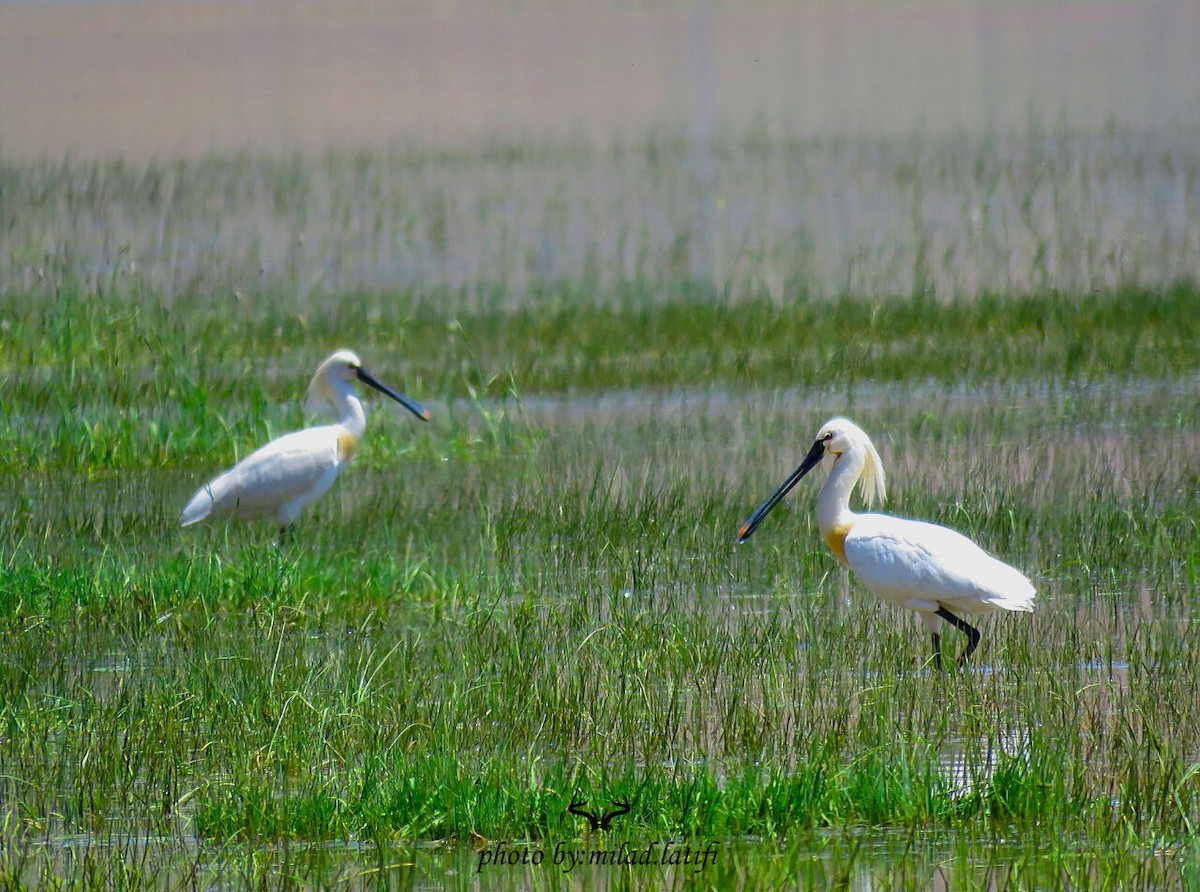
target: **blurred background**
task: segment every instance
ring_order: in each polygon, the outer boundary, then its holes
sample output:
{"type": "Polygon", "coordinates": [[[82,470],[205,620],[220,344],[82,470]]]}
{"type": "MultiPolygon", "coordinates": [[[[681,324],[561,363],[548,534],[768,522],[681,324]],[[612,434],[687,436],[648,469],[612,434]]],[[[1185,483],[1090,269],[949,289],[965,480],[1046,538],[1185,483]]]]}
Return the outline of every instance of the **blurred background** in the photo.
{"type": "Polygon", "coordinates": [[[163,300],[186,294],[287,292],[300,302],[347,289],[443,285],[520,302],[539,283],[586,281],[599,295],[622,280],[696,282],[739,293],[971,296],[1048,289],[1081,292],[1200,279],[1200,5],[1188,0],[1097,2],[714,2],[600,3],[565,1],[502,2],[141,2],[0,2],[0,157],[9,169],[2,202],[9,223],[0,237],[0,280],[30,288],[50,263],[83,274],[135,273],[163,300]]]}
{"type": "Polygon", "coordinates": [[[579,135],[601,142],[651,126],[686,126],[694,135],[753,123],[794,136],[938,134],[1024,127],[1032,119],[1091,130],[1115,123],[1146,131],[1195,126],[1200,105],[1200,6],[1190,0],[1050,2],[745,2],[588,2],[565,0],[490,3],[281,0],[251,3],[196,0],[143,0],[139,2],[7,2],[0,5],[0,150],[8,159],[125,156],[142,159],[220,150],[274,151],[381,148],[401,139],[434,142],[534,134],[579,135]]]}

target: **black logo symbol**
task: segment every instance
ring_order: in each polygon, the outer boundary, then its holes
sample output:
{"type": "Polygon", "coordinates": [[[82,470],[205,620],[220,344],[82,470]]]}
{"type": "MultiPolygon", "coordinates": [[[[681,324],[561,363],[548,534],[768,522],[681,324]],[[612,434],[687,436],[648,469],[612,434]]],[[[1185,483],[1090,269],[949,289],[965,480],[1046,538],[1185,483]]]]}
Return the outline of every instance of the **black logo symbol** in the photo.
{"type": "Polygon", "coordinates": [[[582,808],[587,804],[585,800],[573,800],[569,807],[568,812],[587,818],[590,823],[590,830],[608,830],[613,819],[630,811],[630,805],[627,798],[623,798],[614,803],[616,807],[614,810],[604,813],[602,817],[598,817],[594,814],[582,808]]]}

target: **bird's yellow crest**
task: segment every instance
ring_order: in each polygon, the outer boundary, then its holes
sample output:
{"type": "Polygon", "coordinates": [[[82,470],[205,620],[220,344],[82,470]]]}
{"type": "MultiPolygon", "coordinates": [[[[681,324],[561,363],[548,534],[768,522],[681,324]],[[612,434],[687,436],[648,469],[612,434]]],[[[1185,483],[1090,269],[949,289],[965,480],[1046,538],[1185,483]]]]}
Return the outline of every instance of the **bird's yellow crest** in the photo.
{"type": "Polygon", "coordinates": [[[867,508],[871,507],[877,502],[882,505],[886,500],[886,475],[880,457],[873,444],[864,434],[866,459],[862,475],[859,481],[859,487],[867,508]]]}
{"type": "Polygon", "coordinates": [[[826,451],[838,454],[849,452],[853,450],[861,453],[863,458],[863,468],[857,484],[866,505],[869,509],[877,502],[881,504],[886,500],[886,478],[881,459],[868,435],[858,426],[846,418],[839,417],[830,420],[823,425],[817,439],[826,441],[826,451]]]}

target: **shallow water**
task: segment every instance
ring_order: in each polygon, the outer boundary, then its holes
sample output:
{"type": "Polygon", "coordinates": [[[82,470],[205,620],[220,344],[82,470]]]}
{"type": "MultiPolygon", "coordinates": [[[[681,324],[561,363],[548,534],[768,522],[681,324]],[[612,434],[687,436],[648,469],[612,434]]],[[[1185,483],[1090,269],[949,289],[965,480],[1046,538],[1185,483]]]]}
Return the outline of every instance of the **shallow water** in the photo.
{"type": "MultiPolygon", "coordinates": [[[[835,887],[862,892],[883,888],[933,892],[968,889],[997,890],[1016,884],[1027,887],[1101,887],[1114,876],[1150,881],[1139,888],[1186,889],[1200,862],[1196,851],[1183,847],[1121,851],[1126,864],[1118,871],[1103,853],[1080,848],[1076,857],[1042,860],[1045,852],[1002,837],[964,844],[935,832],[916,836],[863,829],[839,834],[813,834],[778,843],[752,839],[631,839],[612,832],[572,839],[448,846],[356,842],[325,845],[283,844],[266,848],[220,847],[149,837],[123,841],[119,848],[156,888],[222,890],[248,887],[277,888],[290,886],[355,889],[626,889],[835,887]],[[622,859],[633,863],[601,864],[622,859]]],[[[98,877],[88,869],[89,861],[111,862],[111,843],[86,837],[62,837],[37,843],[25,849],[28,865],[18,876],[33,884],[48,867],[59,877],[98,877]]],[[[110,882],[120,882],[120,870],[101,875],[110,882]]]]}

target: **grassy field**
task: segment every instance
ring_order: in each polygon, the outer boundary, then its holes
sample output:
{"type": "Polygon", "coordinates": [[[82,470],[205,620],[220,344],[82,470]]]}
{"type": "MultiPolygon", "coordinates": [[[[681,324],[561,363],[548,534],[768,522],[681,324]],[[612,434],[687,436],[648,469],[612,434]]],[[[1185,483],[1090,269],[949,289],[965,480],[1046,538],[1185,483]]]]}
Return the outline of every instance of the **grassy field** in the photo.
{"type": "MultiPolygon", "coordinates": [[[[284,275],[240,294],[155,285],[164,268],[96,267],[58,248],[43,267],[23,266],[12,238],[4,262],[15,274],[0,295],[0,635],[0,886],[42,883],[121,886],[298,885],[618,888],[812,884],[915,889],[1061,886],[1186,888],[1200,881],[1200,695],[1193,624],[1200,581],[1200,291],[1186,283],[1063,291],[809,295],[798,286],[713,286],[675,270],[653,277],[545,279],[533,284],[352,286],[297,295],[284,275]],[[928,640],[914,619],[868,596],[821,546],[812,516],[819,480],[802,484],[749,544],[735,546],[736,527],[800,459],[821,421],[846,413],[873,435],[891,479],[889,511],[954,525],[1028,573],[1040,591],[1037,613],[986,619],[979,659],[963,674],[928,671],[928,640]],[[281,547],[270,524],[177,529],[177,513],[199,484],[270,437],[302,425],[301,394],[319,359],[339,345],[355,348],[376,374],[434,409],[430,426],[375,400],[356,464],[281,547]],[[554,853],[684,844],[721,846],[716,864],[556,868],[554,853]],[[593,833],[566,809],[573,799],[632,805],[610,831],[593,833]],[[484,864],[485,853],[506,851],[544,864],[484,864]]],[[[100,176],[97,207],[144,221],[148,169],[100,176]]],[[[283,191],[293,165],[221,162],[283,191]]],[[[149,227],[120,256],[143,256],[156,237],[149,227]]],[[[27,192],[41,168],[4,174],[27,192]]],[[[68,166],[48,189],[96,171],[68,166]]],[[[232,278],[241,256],[209,273],[232,278]]]]}
{"type": "Polygon", "coordinates": [[[1041,124],[1034,115],[1025,131],[877,139],[862,137],[799,138],[763,125],[722,131],[701,145],[676,128],[653,129],[603,141],[524,138],[455,145],[396,144],[389,152],[262,158],[239,155],[138,163],[123,160],[0,165],[5,228],[0,235],[0,282],[31,289],[63,267],[103,284],[119,272],[125,288],[150,293],[159,301],[256,300],[263,290],[278,291],[278,303],[302,310],[359,291],[434,290],[440,311],[464,305],[516,309],[547,282],[567,282],[592,295],[621,296],[627,282],[647,282],[669,294],[687,281],[715,282],[724,297],[764,292],[785,303],[799,294],[887,299],[920,292],[942,297],[1106,292],[1130,285],[1158,287],[1200,279],[1200,134],[1195,126],[1145,132],[1114,125],[1098,132],[1041,124]]]}

